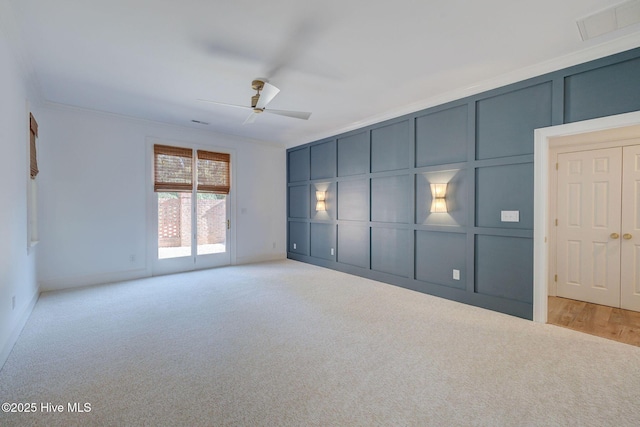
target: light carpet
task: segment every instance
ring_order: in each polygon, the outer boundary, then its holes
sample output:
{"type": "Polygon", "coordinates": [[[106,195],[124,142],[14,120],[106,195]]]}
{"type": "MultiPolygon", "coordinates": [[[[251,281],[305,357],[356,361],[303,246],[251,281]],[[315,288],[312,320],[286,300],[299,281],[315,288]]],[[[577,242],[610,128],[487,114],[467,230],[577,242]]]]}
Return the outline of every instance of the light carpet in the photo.
{"type": "Polygon", "coordinates": [[[0,402],[36,403],[37,413],[0,413],[0,425],[71,425],[268,426],[640,426],[640,348],[552,326],[544,325],[290,260],[243,266],[237,266],[159,277],[42,295],[0,374],[0,402]],[[69,403],[81,408],[88,402],[91,412],[69,412],[69,403]],[[47,412],[47,403],[64,406],[64,412],[47,412]]]}

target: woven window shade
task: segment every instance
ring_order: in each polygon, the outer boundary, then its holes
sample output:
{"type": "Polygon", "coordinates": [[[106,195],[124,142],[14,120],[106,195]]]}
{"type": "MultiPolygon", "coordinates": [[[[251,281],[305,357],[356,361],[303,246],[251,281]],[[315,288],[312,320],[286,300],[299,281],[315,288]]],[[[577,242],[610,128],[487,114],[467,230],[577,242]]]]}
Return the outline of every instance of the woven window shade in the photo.
{"type": "Polygon", "coordinates": [[[34,117],[30,112],[30,175],[33,180],[36,177],[39,171],[37,163],[36,143],[36,139],[38,135],[38,126],[34,117]]]}
{"type": "Polygon", "coordinates": [[[197,191],[219,194],[229,194],[230,188],[230,154],[219,153],[197,150],[197,160],[198,180],[197,191]]]}
{"type": "Polygon", "coordinates": [[[176,192],[190,192],[193,188],[193,169],[192,150],[184,148],[159,145],[154,145],[154,191],[159,192],[167,191],[176,192]]]}

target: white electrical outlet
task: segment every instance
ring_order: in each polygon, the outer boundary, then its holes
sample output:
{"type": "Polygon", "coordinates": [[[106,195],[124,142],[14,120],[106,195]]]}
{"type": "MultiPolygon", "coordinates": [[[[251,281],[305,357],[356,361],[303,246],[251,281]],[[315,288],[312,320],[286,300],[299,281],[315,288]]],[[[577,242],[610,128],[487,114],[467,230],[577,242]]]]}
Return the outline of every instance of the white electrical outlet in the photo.
{"type": "Polygon", "coordinates": [[[508,211],[505,210],[501,211],[501,222],[519,222],[519,211],[508,211]]]}
{"type": "Polygon", "coordinates": [[[298,248],[297,247],[296,243],[293,243],[293,248],[294,250],[298,248]]]}
{"type": "Polygon", "coordinates": [[[454,269],[453,270],[453,279],[456,280],[460,280],[460,270],[454,269]]]}
{"type": "Polygon", "coordinates": [[[12,296],[12,310],[15,310],[16,304],[16,297],[14,296],[12,296]]]}
{"type": "Polygon", "coordinates": [[[333,257],[334,254],[334,248],[331,248],[330,252],[333,257]]]}

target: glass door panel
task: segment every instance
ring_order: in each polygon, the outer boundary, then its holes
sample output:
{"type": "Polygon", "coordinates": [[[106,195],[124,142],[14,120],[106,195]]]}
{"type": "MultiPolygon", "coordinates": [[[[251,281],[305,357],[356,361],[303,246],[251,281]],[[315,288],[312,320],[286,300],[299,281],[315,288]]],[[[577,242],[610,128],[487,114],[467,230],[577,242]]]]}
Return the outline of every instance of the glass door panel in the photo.
{"type": "Polygon", "coordinates": [[[197,195],[197,204],[196,208],[197,216],[197,222],[196,226],[197,232],[197,255],[217,254],[226,252],[227,226],[227,199],[226,195],[199,192],[197,195]]]}
{"type": "Polygon", "coordinates": [[[157,192],[158,218],[158,258],[163,259],[183,257],[188,257],[192,255],[192,194],[184,192],[157,192]]]}

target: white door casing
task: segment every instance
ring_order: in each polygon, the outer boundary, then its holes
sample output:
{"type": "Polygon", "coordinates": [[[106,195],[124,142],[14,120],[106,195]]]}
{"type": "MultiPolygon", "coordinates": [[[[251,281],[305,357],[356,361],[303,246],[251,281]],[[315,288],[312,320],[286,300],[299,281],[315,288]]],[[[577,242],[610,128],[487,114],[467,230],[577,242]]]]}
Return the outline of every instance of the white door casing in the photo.
{"type": "Polygon", "coordinates": [[[623,147],[622,221],[621,236],[621,308],[637,311],[640,311],[640,180],[640,145],[623,147]]]}

